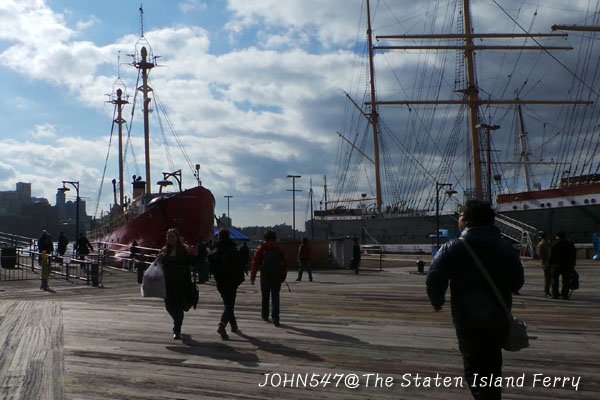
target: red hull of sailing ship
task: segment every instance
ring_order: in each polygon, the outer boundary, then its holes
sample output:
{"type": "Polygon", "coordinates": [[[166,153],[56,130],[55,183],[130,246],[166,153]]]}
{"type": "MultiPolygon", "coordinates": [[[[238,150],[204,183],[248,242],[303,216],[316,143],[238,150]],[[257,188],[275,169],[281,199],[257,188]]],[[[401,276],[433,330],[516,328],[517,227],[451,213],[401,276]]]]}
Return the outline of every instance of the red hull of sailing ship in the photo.
{"type": "Polygon", "coordinates": [[[213,227],[215,199],[211,192],[202,186],[184,190],[181,194],[167,194],[153,199],[141,214],[129,218],[125,217],[126,221],[123,225],[114,228],[113,232],[101,236],[100,241],[108,243],[114,243],[129,245],[135,240],[140,247],[161,248],[165,243],[165,233],[170,228],[176,228],[188,244],[196,244],[199,238],[206,241],[213,238],[213,227]]]}

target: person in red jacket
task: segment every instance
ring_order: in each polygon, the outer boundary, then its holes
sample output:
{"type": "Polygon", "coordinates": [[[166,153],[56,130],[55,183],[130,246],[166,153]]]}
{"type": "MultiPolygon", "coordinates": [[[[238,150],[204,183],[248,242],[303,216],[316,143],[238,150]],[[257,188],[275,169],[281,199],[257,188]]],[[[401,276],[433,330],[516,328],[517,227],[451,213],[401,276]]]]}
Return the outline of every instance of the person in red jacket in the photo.
{"type": "Polygon", "coordinates": [[[258,271],[261,271],[260,276],[260,280],[262,299],[262,304],[261,315],[263,320],[269,322],[269,309],[270,301],[272,301],[272,320],[275,326],[280,326],[280,294],[281,284],[286,280],[287,274],[287,265],[285,260],[285,256],[277,241],[276,233],[270,229],[264,236],[264,242],[255,252],[252,262],[251,277],[249,277],[253,286],[258,271]]]}

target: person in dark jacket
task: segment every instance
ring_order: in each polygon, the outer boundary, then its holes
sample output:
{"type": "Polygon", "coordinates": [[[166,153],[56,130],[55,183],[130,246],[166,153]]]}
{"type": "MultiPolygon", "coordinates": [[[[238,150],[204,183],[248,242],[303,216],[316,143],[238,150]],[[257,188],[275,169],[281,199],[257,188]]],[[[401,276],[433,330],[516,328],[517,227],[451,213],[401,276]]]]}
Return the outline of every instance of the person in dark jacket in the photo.
{"type": "Polygon", "coordinates": [[[186,299],[186,290],[192,285],[190,275],[190,267],[193,261],[193,257],[191,253],[194,249],[187,249],[183,243],[177,230],[171,227],[166,234],[166,246],[164,246],[158,256],[158,261],[162,264],[165,277],[166,296],[164,300],[166,310],[173,319],[173,339],[181,339],[181,331],[184,314],[186,299]]]}
{"type": "MultiPolygon", "coordinates": [[[[432,305],[436,311],[440,311],[445,303],[445,294],[450,283],[452,316],[463,360],[465,376],[475,399],[501,399],[501,387],[482,387],[474,381],[475,376],[502,376],[502,344],[507,334],[508,316],[479,267],[461,240],[457,239],[444,244],[435,256],[429,270],[426,283],[428,296],[432,305]]],[[[522,265],[517,253],[509,243],[502,239],[499,229],[494,226],[495,214],[489,203],[475,200],[467,201],[459,221],[461,234],[478,256],[500,292],[506,305],[510,309],[512,305],[512,293],[518,291],[524,283],[524,274],[522,265]]]]}
{"type": "Polygon", "coordinates": [[[93,247],[86,236],[82,232],[77,240],[76,245],[76,251],[82,260],[85,256],[90,254],[90,251],[93,251],[93,247]]]}
{"type": "Polygon", "coordinates": [[[42,234],[38,240],[38,248],[39,256],[38,260],[41,267],[43,262],[42,257],[42,253],[45,251],[48,257],[47,263],[49,261],[53,252],[53,243],[51,237],[46,230],[42,230],[42,234]]]}
{"type": "Polygon", "coordinates": [[[237,250],[236,245],[230,237],[230,232],[226,229],[221,229],[218,234],[218,240],[215,246],[216,250],[210,257],[214,264],[214,276],[218,289],[223,301],[224,308],[217,331],[221,336],[223,340],[229,339],[225,327],[230,323],[231,332],[235,333],[239,332],[239,330],[234,311],[238,287],[244,281],[244,270],[237,250]]]}
{"type": "Polygon", "coordinates": [[[552,299],[559,299],[559,278],[562,277],[562,286],[560,296],[566,300],[569,298],[570,282],[571,275],[576,263],[576,252],[574,244],[566,238],[565,232],[561,231],[554,236],[556,240],[551,246],[549,263],[551,267],[552,279],[552,299]]]}
{"type": "Polygon", "coordinates": [[[240,246],[239,250],[240,260],[244,269],[245,276],[246,275],[248,275],[248,271],[250,259],[250,251],[247,244],[247,241],[243,241],[242,246],[240,246]]]}
{"type": "Polygon", "coordinates": [[[303,272],[305,270],[307,270],[310,282],[314,281],[313,280],[312,272],[310,264],[310,247],[308,242],[308,238],[304,237],[301,241],[298,251],[298,276],[296,281],[301,281],[303,272]]]}
{"type": "Polygon", "coordinates": [[[59,234],[57,245],[57,251],[60,258],[60,262],[62,265],[62,260],[66,252],[69,241],[68,240],[63,231],[62,233],[62,230],[59,234]]]}
{"type": "Polygon", "coordinates": [[[200,283],[204,283],[208,281],[209,277],[209,269],[207,257],[208,255],[208,244],[199,236],[196,254],[197,258],[196,263],[196,269],[198,281],[200,283]]]}
{"type": "Polygon", "coordinates": [[[251,273],[251,284],[254,285],[256,277],[258,271],[261,271],[260,278],[262,301],[261,315],[263,320],[269,322],[269,304],[272,300],[272,313],[271,313],[273,324],[278,327],[280,326],[280,296],[281,284],[286,280],[287,274],[287,265],[284,253],[277,242],[277,237],[274,231],[270,230],[265,233],[264,238],[265,242],[257,249],[253,257],[251,273]]]}

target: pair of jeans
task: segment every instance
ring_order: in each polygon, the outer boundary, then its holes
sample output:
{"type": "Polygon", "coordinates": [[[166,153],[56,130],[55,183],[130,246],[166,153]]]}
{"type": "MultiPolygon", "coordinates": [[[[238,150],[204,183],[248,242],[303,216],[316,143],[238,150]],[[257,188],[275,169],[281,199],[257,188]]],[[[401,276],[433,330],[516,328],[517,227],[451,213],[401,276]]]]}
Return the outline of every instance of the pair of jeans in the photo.
{"type": "Polygon", "coordinates": [[[237,294],[237,287],[231,286],[216,286],[222,298],[223,302],[224,308],[223,312],[221,316],[220,325],[224,327],[229,323],[232,329],[237,329],[237,324],[234,312],[235,303],[237,294]]]}
{"type": "Polygon", "coordinates": [[[312,275],[312,271],[310,265],[308,261],[302,261],[302,259],[299,263],[299,268],[297,280],[301,282],[303,271],[307,270],[309,278],[309,282],[313,280],[312,275]]]}
{"type": "Polygon", "coordinates": [[[501,388],[489,384],[489,381],[502,376],[502,355],[501,344],[505,333],[493,330],[485,329],[475,329],[461,330],[457,329],[457,335],[459,346],[463,359],[465,377],[474,399],[481,400],[501,400],[501,388]]]}
{"type": "Polygon", "coordinates": [[[555,299],[559,297],[559,277],[562,281],[562,286],[560,294],[564,299],[568,299],[569,295],[570,287],[570,277],[573,267],[554,265],[552,267],[552,295],[555,299]]]}
{"type": "Polygon", "coordinates": [[[278,322],[280,318],[280,296],[281,282],[270,282],[266,280],[261,280],[262,308],[261,313],[262,319],[268,319],[269,315],[269,305],[272,300],[272,308],[271,312],[273,322],[278,322]]]}
{"type": "Polygon", "coordinates": [[[182,324],[184,317],[184,299],[180,297],[176,297],[172,298],[167,297],[164,301],[166,310],[173,319],[173,332],[180,335],[181,331],[182,324]]]}

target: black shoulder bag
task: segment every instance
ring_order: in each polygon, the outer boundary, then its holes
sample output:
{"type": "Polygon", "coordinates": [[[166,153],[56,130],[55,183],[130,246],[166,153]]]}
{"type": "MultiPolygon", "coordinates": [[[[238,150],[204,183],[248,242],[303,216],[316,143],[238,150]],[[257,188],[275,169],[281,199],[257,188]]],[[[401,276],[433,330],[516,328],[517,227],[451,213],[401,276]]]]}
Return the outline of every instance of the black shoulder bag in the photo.
{"type": "Polygon", "coordinates": [[[529,346],[529,338],[527,332],[527,325],[522,321],[513,316],[497,287],[481,261],[477,255],[464,237],[460,237],[460,239],[464,244],[473,259],[481,271],[483,275],[488,282],[499,302],[504,309],[508,317],[509,324],[506,336],[502,346],[503,349],[509,351],[518,351],[529,346]]]}

